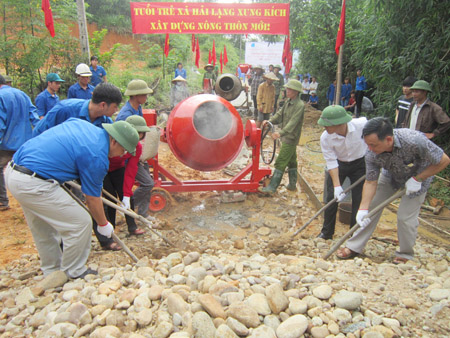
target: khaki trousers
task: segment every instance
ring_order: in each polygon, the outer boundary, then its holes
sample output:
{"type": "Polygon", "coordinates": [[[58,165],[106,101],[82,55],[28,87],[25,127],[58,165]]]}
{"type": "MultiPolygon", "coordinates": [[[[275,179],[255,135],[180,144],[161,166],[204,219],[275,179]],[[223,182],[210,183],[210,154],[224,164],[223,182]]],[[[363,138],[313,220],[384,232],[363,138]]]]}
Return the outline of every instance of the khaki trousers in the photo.
{"type": "MultiPolygon", "coordinates": [[[[396,256],[408,259],[413,259],[414,255],[414,247],[417,235],[417,230],[419,225],[418,216],[420,211],[420,207],[425,199],[426,192],[418,196],[411,198],[407,195],[403,195],[397,213],[397,234],[400,248],[396,252],[396,256]]],[[[358,229],[350,239],[346,242],[346,247],[356,252],[361,253],[375,229],[381,216],[383,210],[381,210],[371,218],[371,223],[363,229],[358,229]]],[[[392,186],[389,179],[383,175],[380,175],[376,193],[369,207],[369,211],[386,200],[393,195],[396,191],[392,186]]]]}
{"type": "Polygon", "coordinates": [[[91,249],[92,220],[88,213],[54,180],[43,180],[14,170],[8,165],[6,172],[6,185],[11,193],[21,205],[41,259],[41,268],[45,276],[57,270],[64,271],[71,278],[77,277],[86,271],[86,263],[91,249]],[[64,249],[62,252],[60,244],[62,238],[64,249]]]}

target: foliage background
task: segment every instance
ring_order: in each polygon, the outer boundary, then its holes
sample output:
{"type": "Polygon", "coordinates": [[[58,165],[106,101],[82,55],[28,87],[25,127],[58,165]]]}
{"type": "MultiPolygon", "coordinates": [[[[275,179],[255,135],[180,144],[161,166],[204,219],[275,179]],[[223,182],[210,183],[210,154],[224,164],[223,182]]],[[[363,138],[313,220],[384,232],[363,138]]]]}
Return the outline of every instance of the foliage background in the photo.
{"type": "MultiPolygon", "coordinates": [[[[371,87],[369,94],[376,108],[373,114],[393,118],[397,99],[401,94],[401,83],[406,76],[412,75],[430,82],[433,90],[430,98],[443,107],[446,112],[450,111],[450,62],[450,2],[439,0],[346,0],[346,42],[344,46],[343,76],[349,76],[354,85],[357,69],[361,68],[371,87]]],[[[45,85],[43,81],[47,72],[56,71],[67,81],[61,91],[63,98],[69,85],[75,81],[73,70],[80,61],[79,43],[69,32],[76,25],[76,3],[71,0],[50,0],[55,20],[56,38],[50,38],[45,27],[39,0],[2,0],[0,67],[13,77],[16,85],[34,97],[45,85]]],[[[197,71],[191,49],[191,35],[170,35],[170,57],[163,58],[164,35],[151,35],[139,36],[139,50],[123,43],[100,53],[102,43],[106,32],[112,30],[125,34],[131,34],[131,28],[129,0],[86,0],[88,20],[97,24],[100,30],[90,35],[91,49],[100,56],[100,64],[108,66],[109,80],[124,90],[128,81],[135,77],[140,77],[152,84],[158,84],[158,89],[149,101],[151,106],[167,106],[171,78],[177,62],[183,62],[190,78],[189,84],[192,95],[201,88],[202,68],[197,71]]],[[[292,47],[300,51],[300,57],[291,74],[310,73],[317,77],[319,84],[319,103],[324,107],[326,90],[335,77],[337,57],[334,47],[341,11],[341,0],[292,0],[290,24],[292,47]]],[[[222,50],[226,46],[230,62],[223,71],[234,73],[238,63],[243,61],[245,41],[257,39],[273,42],[283,41],[284,36],[204,35],[198,35],[201,48],[201,65],[206,64],[208,53],[214,38],[217,52],[222,50]]],[[[438,141],[449,152],[449,133],[438,141]]]]}

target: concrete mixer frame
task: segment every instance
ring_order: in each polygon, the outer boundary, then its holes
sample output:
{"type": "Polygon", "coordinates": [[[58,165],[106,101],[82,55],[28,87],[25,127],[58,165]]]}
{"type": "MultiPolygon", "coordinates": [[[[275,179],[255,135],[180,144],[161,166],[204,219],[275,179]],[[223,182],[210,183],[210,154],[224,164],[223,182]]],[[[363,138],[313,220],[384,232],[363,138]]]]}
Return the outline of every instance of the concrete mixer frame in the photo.
{"type": "MultiPolygon", "coordinates": [[[[153,169],[154,191],[152,194],[149,208],[153,211],[160,211],[165,208],[171,198],[170,193],[179,192],[221,191],[230,191],[257,192],[261,181],[265,178],[270,176],[272,171],[270,167],[259,167],[261,140],[261,129],[257,128],[254,120],[248,120],[244,130],[244,139],[247,146],[252,149],[252,160],[242,170],[230,179],[216,180],[193,180],[183,181],[178,178],[172,173],[159,163],[158,155],[147,161],[153,169]],[[164,191],[169,195],[165,196],[164,191]],[[250,179],[246,177],[250,174],[250,179]]],[[[144,112],[144,117],[149,125],[156,125],[156,113],[150,113],[144,112]]],[[[164,142],[164,132],[162,129],[161,136],[164,142]]]]}
{"type": "Polygon", "coordinates": [[[235,190],[245,192],[257,192],[261,180],[271,175],[271,171],[270,167],[259,168],[261,129],[257,128],[254,120],[248,120],[245,128],[244,135],[247,146],[252,148],[252,161],[237,174],[228,180],[193,180],[183,181],[178,178],[158,162],[158,155],[147,162],[153,167],[153,175],[155,187],[162,188],[169,192],[188,192],[211,191],[220,191],[235,190]],[[252,174],[249,179],[244,179],[248,174],[252,174]],[[161,174],[168,180],[163,180],[161,174]]]}

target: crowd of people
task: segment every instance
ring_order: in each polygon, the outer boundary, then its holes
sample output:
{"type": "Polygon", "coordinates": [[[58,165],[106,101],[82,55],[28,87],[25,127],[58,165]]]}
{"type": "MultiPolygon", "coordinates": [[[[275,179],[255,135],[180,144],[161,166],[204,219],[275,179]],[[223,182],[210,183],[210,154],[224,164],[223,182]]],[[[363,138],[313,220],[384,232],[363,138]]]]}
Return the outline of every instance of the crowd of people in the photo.
{"type": "MultiPolygon", "coordinates": [[[[144,80],[136,79],[129,82],[124,95],[130,98],[121,108],[114,122],[111,118],[119,109],[123,98],[120,90],[106,80],[106,72],[93,55],[90,66],[83,63],[76,66],[77,82],[70,87],[66,100],[59,100],[58,91],[64,80],[54,72],[46,75],[47,88],[35,98],[35,106],[25,93],[11,86],[6,77],[0,76],[0,211],[9,209],[6,187],[21,205],[38,250],[44,276],[61,269],[70,277],[77,278],[97,273],[85,267],[90,250],[90,237],[93,230],[101,246],[106,250],[121,250],[120,246],[111,239],[116,223],[116,209],[103,206],[101,198],[103,190],[117,197],[125,209],[136,209],[138,214],[150,220],[155,220],[148,212],[151,193],[154,184],[147,161],[141,160],[142,148],[141,142],[149,130],[141,110],[152,90],[144,80]],[[84,199],[91,215],[85,213],[63,183],[79,179],[82,191],[74,191],[74,195],[84,199]],[[135,180],[140,186],[132,192],[135,180]]],[[[427,98],[432,89],[428,82],[409,76],[403,81],[403,94],[398,100],[394,127],[388,119],[379,117],[368,120],[360,116],[362,99],[367,88],[366,80],[358,69],[354,91],[349,77],[345,78],[339,100],[335,98],[336,80],[331,84],[327,92],[328,106],[322,111],[318,124],[324,127],[320,143],[326,166],[325,202],[335,201],[326,211],[320,238],[333,239],[338,204],[346,197],[342,185],[347,177],[352,184],[366,176],[352,191],[351,226],[358,224],[359,228],[336,256],[341,259],[349,259],[361,253],[374,230],[383,210],[368,218],[370,212],[398,189],[405,186],[406,194],[402,197],[397,216],[399,245],[394,261],[397,265],[413,258],[419,211],[433,177],[450,164],[450,159],[432,140],[449,131],[450,119],[441,107],[427,98]]],[[[297,189],[298,162],[296,148],[300,139],[306,104],[318,108],[318,83],[315,77],[307,75],[286,81],[279,65],[270,65],[267,74],[262,65],[255,65],[249,71],[249,81],[256,125],[262,127],[269,122],[279,128],[270,135],[275,140],[280,139],[282,145],[274,165],[275,169],[268,185],[259,189],[262,194],[275,194],[287,167],[289,182],[286,189],[293,191],[297,189]]],[[[171,80],[170,103],[172,108],[189,96],[186,71],[179,62],[171,80]]],[[[218,70],[212,65],[207,63],[203,77],[202,93],[213,94],[218,70]]],[[[130,235],[145,234],[128,215],[126,221],[130,235]]]]}

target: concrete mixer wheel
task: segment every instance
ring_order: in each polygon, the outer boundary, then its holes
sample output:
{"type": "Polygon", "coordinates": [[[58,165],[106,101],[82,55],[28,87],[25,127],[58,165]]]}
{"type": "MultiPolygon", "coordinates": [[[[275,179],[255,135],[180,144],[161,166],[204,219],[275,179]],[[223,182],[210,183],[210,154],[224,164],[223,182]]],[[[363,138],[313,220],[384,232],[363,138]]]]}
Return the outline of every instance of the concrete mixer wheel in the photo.
{"type": "Polygon", "coordinates": [[[153,188],[150,200],[149,209],[150,211],[155,212],[159,212],[164,210],[170,207],[171,202],[171,198],[169,193],[165,190],[163,189],[159,189],[155,191],[153,188]]]}

